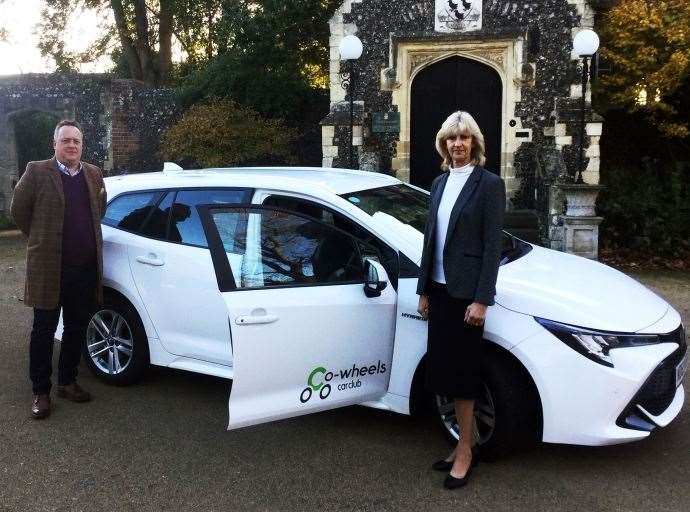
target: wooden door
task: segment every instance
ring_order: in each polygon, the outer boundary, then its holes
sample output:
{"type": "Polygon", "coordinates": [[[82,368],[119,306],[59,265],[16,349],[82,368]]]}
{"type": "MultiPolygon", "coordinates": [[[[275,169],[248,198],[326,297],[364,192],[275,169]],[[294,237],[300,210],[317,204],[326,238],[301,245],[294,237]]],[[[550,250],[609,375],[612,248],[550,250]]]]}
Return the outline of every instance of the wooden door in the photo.
{"type": "Polygon", "coordinates": [[[502,113],[502,84],[498,73],[491,68],[476,61],[459,57],[450,57],[424,69],[415,77],[412,85],[411,108],[411,128],[410,171],[411,183],[428,190],[433,179],[441,172],[440,165],[441,159],[435,148],[435,137],[443,122],[450,114],[458,110],[467,111],[475,118],[485,139],[487,161],[484,167],[493,172],[500,173],[500,156],[502,113]]]}

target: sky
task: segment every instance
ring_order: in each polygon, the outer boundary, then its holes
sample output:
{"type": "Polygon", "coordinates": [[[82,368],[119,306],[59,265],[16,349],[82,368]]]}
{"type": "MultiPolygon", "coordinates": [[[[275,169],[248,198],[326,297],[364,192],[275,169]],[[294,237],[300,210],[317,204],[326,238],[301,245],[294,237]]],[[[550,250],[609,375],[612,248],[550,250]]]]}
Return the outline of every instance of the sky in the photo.
{"type": "MultiPolygon", "coordinates": [[[[6,75],[28,73],[45,73],[54,71],[55,67],[52,59],[42,57],[37,47],[38,39],[36,32],[43,4],[43,0],[0,0],[0,28],[6,29],[8,33],[8,42],[0,42],[0,75],[6,75]]],[[[98,35],[97,18],[93,12],[82,12],[72,17],[70,35],[66,41],[68,49],[77,51],[85,48],[96,39],[98,35]]],[[[79,71],[86,72],[103,72],[110,66],[110,59],[104,58],[100,62],[82,65],[79,71]]]]}

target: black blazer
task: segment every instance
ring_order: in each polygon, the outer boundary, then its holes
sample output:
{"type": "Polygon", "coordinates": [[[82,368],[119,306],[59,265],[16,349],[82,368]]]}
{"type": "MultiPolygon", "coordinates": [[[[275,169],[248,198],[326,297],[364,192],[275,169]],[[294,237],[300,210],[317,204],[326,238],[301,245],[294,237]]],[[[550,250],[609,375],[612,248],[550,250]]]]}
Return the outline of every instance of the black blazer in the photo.
{"type": "MultiPolygon", "coordinates": [[[[456,201],[451,214],[444,247],[443,263],[448,293],[453,297],[467,299],[486,305],[494,305],[495,289],[502,246],[502,229],[506,200],[505,185],[500,177],[476,165],[456,201]]],[[[449,174],[445,172],[432,181],[429,213],[425,229],[423,251],[417,289],[417,294],[425,294],[431,274],[435,249],[434,238],[439,205],[449,174]]]]}

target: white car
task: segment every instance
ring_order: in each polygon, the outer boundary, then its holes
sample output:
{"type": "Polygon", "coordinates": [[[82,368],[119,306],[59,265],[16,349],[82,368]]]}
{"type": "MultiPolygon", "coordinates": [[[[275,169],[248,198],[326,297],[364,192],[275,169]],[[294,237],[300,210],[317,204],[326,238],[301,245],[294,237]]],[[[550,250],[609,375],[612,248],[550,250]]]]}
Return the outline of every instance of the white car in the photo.
{"type": "MultiPolygon", "coordinates": [[[[383,174],[323,168],[266,168],[160,172],[106,178],[109,205],[103,223],[106,304],[93,316],[88,328],[84,354],[91,369],[106,382],[125,384],[137,380],[149,364],[192,371],[233,380],[229,406],[229,429],[358,403],[407,415],[429,403],[451,437],[459,436],[452,405],[446,397],[430,397],[423,388],[427,325],[417,313],[416,283],[429,193],[383,174]]],[[[538,247],[504,233],[504,250],[498,277],[496,304],[490,307],[485,325],[484,396],[476,403],[476,433],[486,458],[501,456],[520,443],[533,440],[584,445],[605,445],[642,439],[676,418],[684,402],[683,379],[687,365],[686,338],[679,314],[668,303],[632,279],[598,262],[538,247]]]]}

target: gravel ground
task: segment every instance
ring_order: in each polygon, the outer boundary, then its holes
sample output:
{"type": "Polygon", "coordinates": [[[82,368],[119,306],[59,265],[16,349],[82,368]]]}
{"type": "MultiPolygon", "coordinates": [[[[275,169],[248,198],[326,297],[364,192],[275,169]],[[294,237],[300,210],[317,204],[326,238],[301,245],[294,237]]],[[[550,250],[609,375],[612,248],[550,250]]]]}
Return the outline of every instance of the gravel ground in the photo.
{"type": "MultiPolygon", "coordinates": [[[[80,382],[96,396],[92,403],[76,404],[55,399],[53,416],[40,423],[29,418],[30,392],[27,341],[32,312],[20,302],[25,266],[23,240],[14,234],[0,233],[0,511],[316,510],[323,509],[343,510],[592,511],[690,511],[690,434],[690,416],[687,406],[670,426],[642,442],[605,448],[541,445],[498,463],[480,465],[467,488],[450,493],[440,488],[443,476],[428,469],[431,462],[444,455],[448,448],[431,418],[407,417],[357,406],[226,433],[228,381],[165,369],[152,369],[142,384],[125,388],[108,387],[95,380],[82,365],[80,382]]],[[[689,319],[690,273],[641,271],[633,276],[663,296],[681,312],[686,326],[689,319]]]]}

